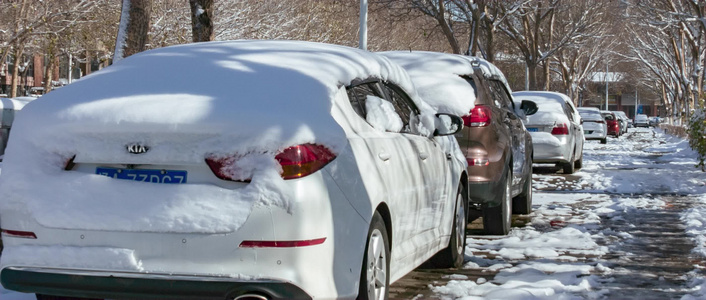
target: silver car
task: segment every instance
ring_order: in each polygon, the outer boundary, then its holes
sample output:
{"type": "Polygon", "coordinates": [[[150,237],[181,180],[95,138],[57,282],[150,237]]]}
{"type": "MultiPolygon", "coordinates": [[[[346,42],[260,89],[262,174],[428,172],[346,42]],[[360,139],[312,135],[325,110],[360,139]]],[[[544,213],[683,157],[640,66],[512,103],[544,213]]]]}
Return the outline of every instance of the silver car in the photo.
{"type": "Polygon", "coordinates": [[[599,140],[603,144],[607,144],[607,126],[605,121],[598,108],[590,107],[579,107],[578,110],[583,121],[582,126],[586,140],[599,140]]]}
{"type": "Polygon", "coordinates": [[[533,115],[525,117],[524,124],[532,137],[534,149],[533,163],[555,163],[563,169],[564,174],[571,174],[578,168],[582,167],[584,136],[580,117],[570,98],[564,94],[552,92],[525,91],[512,93],[516,102],[527,100],[535,102],[539,110],[533,115]]]}

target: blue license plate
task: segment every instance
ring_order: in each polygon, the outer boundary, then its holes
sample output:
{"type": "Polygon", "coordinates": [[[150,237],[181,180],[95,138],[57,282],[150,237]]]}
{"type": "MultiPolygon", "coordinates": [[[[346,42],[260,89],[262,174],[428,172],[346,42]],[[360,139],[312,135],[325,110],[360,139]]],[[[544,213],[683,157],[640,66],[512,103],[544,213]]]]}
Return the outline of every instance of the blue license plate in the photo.
{"type": "Polygon", "coordinates": [[[540,130],[537,128],[526,128],[528,132],[537,132],[540,130]]]}
{"type": "Polygon", "coordinates": [[[96,174],[118,179],[130,180],[135,181],[157,183],[175,184],[186,183],[187,179],[187,171],[179,170],[166,170],[144,169],[128,169],[116,168],[96,167],[96,174]]]}

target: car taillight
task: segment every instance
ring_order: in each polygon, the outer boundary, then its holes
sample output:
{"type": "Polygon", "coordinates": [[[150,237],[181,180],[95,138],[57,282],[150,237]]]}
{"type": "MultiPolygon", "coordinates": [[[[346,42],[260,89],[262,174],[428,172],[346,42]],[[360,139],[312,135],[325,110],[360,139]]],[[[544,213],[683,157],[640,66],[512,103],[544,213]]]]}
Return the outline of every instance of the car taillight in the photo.
{"type": "Polygon", "coordinates": [[[1,231],[3,235],[10,237],[21,238],[33,239],[37,239],[37,237],[35,233],[27,231],[10,230],[2,229],[1,231]]]}
{"type": "Polygon", "coordinates": [[[319,170],[325,166],[335,158],[335,155],[328,149],[322,145],[310,144],[303,144],[301,145],[293,146],[286,149],[274,157],[280,164],[282,168],[282,177],[285,179],[292,179],[305,177],[319,170]]]}
{"type": "MultiPolygon", "coordinates": [[[[281,153],[277,154],[275,158],[282,168],[281,176],[285,179],[292,179],[305,177],[321,169],[335,158],[334,154],[324,146],[313,144],[303,144],[284,149],[281,153]]],[[[216,177],[223,180],[245,182],[249,182],[251,178],[239,178],[235,173],[240,173],[236,164],[240,157],[236,156],[230,156],[228,157],[209,157],[205,159],[207,164],[216,177]]]]}
{"type": "Polygon", "coordinates": [[[484,127],[489,125],[491,117],[491,110],[489,107],[482,105],[477,105],[471,110],[469,115],[462,117],[464,122],[464,126],[471,127],[484,127]]]}
{"type": "Polygon", "coordinates": [[[563,124],[556,124],[553,128],[551,132],[552,135],[568,135],[569,133],[568,127],[567,125],[562,123],[563,124]]]}
{"type": "Polygon", "coordinates": [[[237,159],[236,157],[220,157],[218,158],[214,157],[210,157],[205,159],[207,164],[215,176],[222,180],[235,181],[248,181],[235,178],[233,172],[229,171],[237,159]]]}
{"type": "Polygon", "coordinates": [[[486,158],[467,158],[468,165],[471,166],[485,166],[489,165],[489,160],[486,158]]]}

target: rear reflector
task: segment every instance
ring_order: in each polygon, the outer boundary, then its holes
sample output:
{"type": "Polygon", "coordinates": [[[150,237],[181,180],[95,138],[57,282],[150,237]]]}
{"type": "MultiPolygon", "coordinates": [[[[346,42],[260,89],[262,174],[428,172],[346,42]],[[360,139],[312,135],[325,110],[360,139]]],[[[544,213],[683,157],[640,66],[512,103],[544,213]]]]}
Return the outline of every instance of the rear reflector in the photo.
{"type": "Polygon", "coordinates": [[[568,126],[565,124],[558,124],[552,129],[551,134],[554,135],[568,135],[569,133],[568,126]]]}
{"type": "Polygon", "coordinates": [[[485,166],[489,165],[489,160],[485,158],[467,158],[468,165],[471,166],[485,166]]]}
{"type": "Polygon", "coordinates": [[[317,245],[322,244],[327,238],[320,238],[318,239],[307,240],[289,241],[244,241],[238,246],[241,248],[282,248],[303,247],[317,245]]]}
{"type": "Polygon", "coordinates": [[[477,105],[471,110],[469,115],[462,117],[464,122],[464,126],[471,127],[484,127],[489,125],[491,118],[492,113],[490,108],[486,106],[482,105],[477,105]]]}
{"type": "Polygon", "coordinates": [[[33,239],[37,239],[35,233],[27,231],[23,231],[11,230],[2,229],[2,235],[10,237],[21,238],[33,239]]]}

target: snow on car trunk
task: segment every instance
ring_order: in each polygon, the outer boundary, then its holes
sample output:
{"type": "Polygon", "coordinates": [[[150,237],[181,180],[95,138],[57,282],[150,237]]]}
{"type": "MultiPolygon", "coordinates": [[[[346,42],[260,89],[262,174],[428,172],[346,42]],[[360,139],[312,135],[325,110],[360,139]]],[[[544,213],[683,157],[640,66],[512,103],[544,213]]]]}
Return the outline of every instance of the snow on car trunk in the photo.
{"type": "MultiPolygon", "coordinates": [[[[280,167],[273,156],[289,146],[311,143],[325,146],[335,154],[347,144],[345,133],[330,114],[335,93],[355,79],[365,79],[377,74],[400,85],[416,102],[420,102],[405,72],[384,58],[353,48],[315,43],[282,41],[235,41],[191,44],[157,49],[134,55],[27,105],[16,121],[0,179],[0,210],[17,210],[29,212],[41,226],[54,228],[162,232],[233,232],[247,219],[253,204],[278,206],[288,210],[290,188],[279,175],[280,167]],[[174,165],[192,167],[206,165],[204,159],[210,156],[238,156],[253,180],[228,188],[207,184],[155,184],[117,180],[95,174],[63,170],[69,163],[174,165]],[[130,144],[149,145],[149,151],[138,155],[125,151],[130,144]]],[[[430,135],[433,131],[432,125],[417,130],[430,135]]],[[[418,103],[428,116],[431,108],[418,103]]]]}

